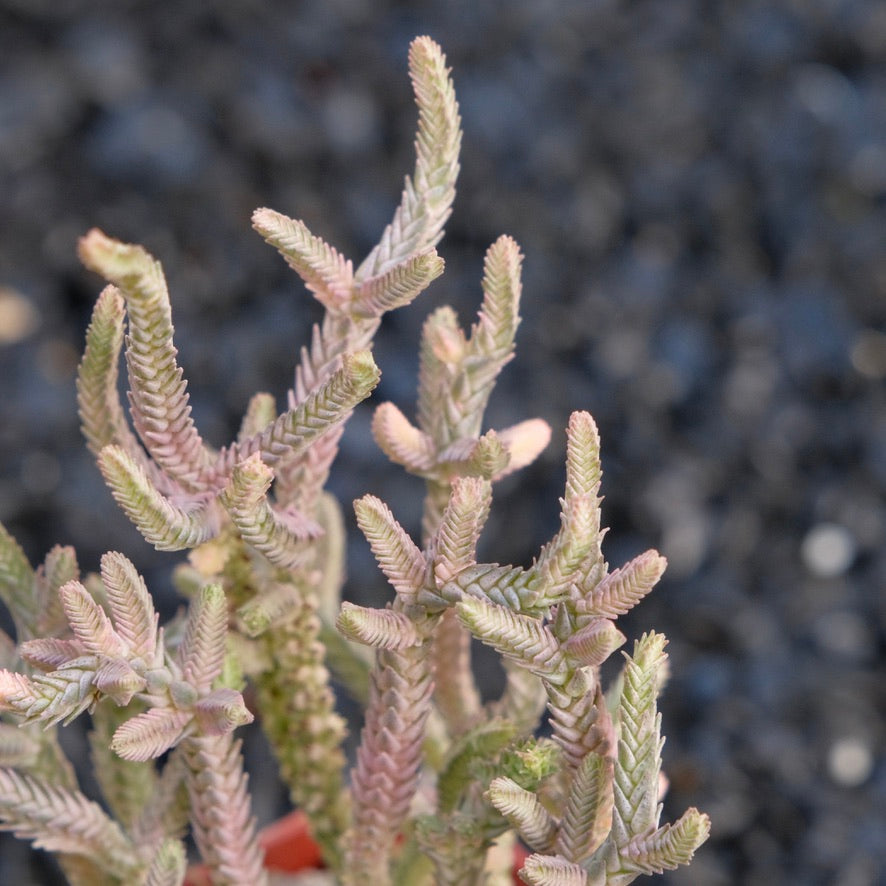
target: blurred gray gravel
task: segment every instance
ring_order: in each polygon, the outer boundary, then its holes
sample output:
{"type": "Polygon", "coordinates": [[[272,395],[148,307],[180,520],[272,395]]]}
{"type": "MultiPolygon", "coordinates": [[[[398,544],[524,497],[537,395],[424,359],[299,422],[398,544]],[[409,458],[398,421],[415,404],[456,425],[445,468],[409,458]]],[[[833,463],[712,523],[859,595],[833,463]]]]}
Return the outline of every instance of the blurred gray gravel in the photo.
{"type": "MultiPolygon", "coordinates": [[[[660,883],[872,886],[886,882],[886,768],[884,764],[886,517],[886,5],[878,0],[552,0],[405,4],[381,0],[116,2],[1,0],[0,31],[0,518],[37,562],[54,542],[74,543],[87,570],[110,548],[129,553],[173,612],[168,574],[175,557],[153,553],[116,511],[78,435],[73,376],[99,281],[76,264],[75,239],[94,224],[120,239],[144,243],[164,263],[172,290],[177,339],[199,428],[217,446],[231,438],[251,392],[269,389],[282,401],[298,351],[320,313],[276,254],[249,227],[251,209],[267,205],[298,218],[359,261],[391,216],[411,160],[415,115],[406,73],[408,40],[426,32],[442,43],[454,72],[465,128],[459,195],[442,249],[448,272],[420,301],[386,321],[376,351],[385,376],[377,396],[413,408],[419,326],[432,307],[451,301],[467,324],[477,309],[483,250],[503,231],[517,238],[525,253],[524,304],[517,359],[507,368],[489,410],[491,427],[539,415],[556,428],[552,445],[537,465],[501,486],[483,550],[487,559],[526,563],[556,529],[566,421],[576,407],[592,411],[603,434],[608,558],[613,566],[654,545],[671,561],[665,582],[625,620],[631,637],[653,627],[669,635],[674,675],[663,700],[671,817],[692,803],[712,814],[714,833],[691,868],[661,878],[660,883]]],[[[419,484],[385,465],[368,437],[369,409],[359,411],[345,438],[335,489],[344,502],[371,490],[417,532],[419,484]]],[[[50,864],[13,840],[2,842],[0,883],[56,883],[50,864]]],[[[355,538],[349,592],[355,599],[384,592],[365,546],[355,538]]],[[[276,793],[257,799],[260,816],[273,815],[276,793]]]]}

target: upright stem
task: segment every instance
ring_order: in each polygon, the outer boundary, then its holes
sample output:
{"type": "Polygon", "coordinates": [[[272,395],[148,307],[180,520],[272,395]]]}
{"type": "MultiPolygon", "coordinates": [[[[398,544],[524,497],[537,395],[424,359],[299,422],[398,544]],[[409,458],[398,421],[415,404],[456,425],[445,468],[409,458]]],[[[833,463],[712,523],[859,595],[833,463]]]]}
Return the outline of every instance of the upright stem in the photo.
{"type": "Polygon", "coordinates": [[[195,840],[203,858],[209,868],[214,886],[267,886],[267,875],[263,868],[263,853],[259,846],[247,788],[248,778],[244,772],[239,740],[235,741],[230,734],[219,736],[190,737],[183,746],[189,770],[187,782],[191,805],[195,840]]]}

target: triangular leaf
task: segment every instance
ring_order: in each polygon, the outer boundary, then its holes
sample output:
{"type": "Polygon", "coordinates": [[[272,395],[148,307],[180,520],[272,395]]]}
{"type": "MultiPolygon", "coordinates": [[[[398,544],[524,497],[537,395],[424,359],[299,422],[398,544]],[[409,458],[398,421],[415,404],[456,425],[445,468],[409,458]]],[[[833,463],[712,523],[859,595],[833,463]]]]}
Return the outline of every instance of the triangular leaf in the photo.
{"type": "Polygon", "coordinates": [[[379,317],[384,313],[409,304],[437,278],[443,273],[444,261],[432,248],[427,252],[412,256],[381,274],[364,281],[357,288],[351,310],[360,317],[379,317]]]}
{"type": "Polygon", "coordinates": [[[152,598],[143,579],[130,560],[120,553],[108,552],[101,559],[101,574],[115,630],[130,650],[132,655],[142,657],[146,663],[153,662],[157,643],[157,615],[154,609],[152,598]]]}
{"type": "Polygon", "coordinates": [[[415,170],[411,179],[407,178],[402,198],[391,223],[385,230],[379,243],[360,266],[355,275],[361,281],[381,274],[411,256],[435,245],[442,237],[444,225],[450,213],[459,169],[458,158],[461,140],[460,121],[454,89],[441,48],[429,37],[418,37],[411,43],[409,54],[409,69],[419,113],[415,170]]]}
{"type": "Polygon", "coordinates": [[[122,657],[127,650],[124,642],[114,629],[111,620],[83,585],[78,581],[71,581],[59,589],[59,594],[66,617],[75,637],[87,652],[106,657],[122,657]]]}
{"type": "Polygon", "coordinates": [[[35,846],[54,852],[81,855],[90,859],[110,875],[125,882],[139,882],[143,864],[135,848],[116,823],[108,817],[100,807],[77,791],[57,787],[40,779],[8,769],[0,769],[0,829],[13,831],[18,837],[33,841],[35,846]]]}
{"type": "Polygon", "coordinates": [[[486,794],[488,800],[508,821],[518,832],[527,845],[537,852],[545,852],[551,848],[557,831],[557,826],[554,819],[541,803],[535,793],[525,790],[511,778],[499,777],[492,781],[486,794]]]}
{"type": "Polygon", "coordinates": [[[178,653],[183,679],[201,692],[208,690],[215,679],[221,672],[224,660],[228,618],[227,600],[221,585],[211,584],[203,587],[197,598],[191,605],[186,628],[178,653]]]}
{"type": "Polygon", "coordinates": [[[361,607],[346,601],[342,603],[341,611],[336,621],[336,626],[346,637],[369,646],[395,650],[417,645],[422,642],[422,638],[416,628],[414,622],[403,613],[389,609],[380,609],[361,607]]]}
{"type": "Polygon", "coordinates": [[[158,757],[178,743],[186,728],[193,718],[193,713],[170,708],[153,708],[126,721],[115,731],[110,748],[123,759],[133,761],[144,761],[158,757]]]}
{"type": "Polygon", "coordinates": [[[252,218],[253,226],[270,244],[277,248],[286,261],[303,279],[307,287],[330,312],[341,312],[347,309],[351,298],[353,275],[351,262],[347,260],[321,238],[312,234],[304,223],[268,209],[263,208],[255,211],[252,218]]]}
{"type": "Polygon", "coordinates": [[[586,872],[578,865],[557,856],[534,854],[529,856],[519,873],[522,880],[529,886],[587,886],[588,881],[586,872]]]}
{"type": "Polygon", "coordinates": [[[425,556],[394,517],[387,505],[374,496],[368,495],[354,502],[354,506],[358,525],[369,542],[376,559],[389,582],[404,599],[413,600],[426,579],[428,566],[425,556]]]}
{"type": "Polygon", "coordinates": [[[709,817],[694,808],[690,808],[674,824],[667,824],[648,835],[635,837],[629,844],[621,849],[620,856],[645,874],[662,873],[665,869],[672,870],[683,864],[689,864],[696,850],[709,836],[711,823],[709,817]]]}
{"type": "Polygon", "coordinates": [[[195,547],[212,537],[217,530],[216,521],[211,502],[188,511],[173,503],[154,485],[145,471],[120,447],[112,445],[104,448],[99,457],[99,467],[113,497],[149,543],[159,550],[174,551],[195,547]]]}
{"type": "Polygon", "coordinates": [[[481,641],[554,685],[562,684],[570,676],[560,644],[547,627],[537,618],[516,613],[504,606],[477,598],[465,597],[456,604],[456,611],[463,624],[481,641]]]}
{"type": "Polygon", "coordinates": [[[557,854],[577,863],[582,863],[600,847],[609,834],[612,825],[613,807],[613,761],[611,757],[591,752],[586,755],[581,764],[574,772],[556,843],[557,854]]]}

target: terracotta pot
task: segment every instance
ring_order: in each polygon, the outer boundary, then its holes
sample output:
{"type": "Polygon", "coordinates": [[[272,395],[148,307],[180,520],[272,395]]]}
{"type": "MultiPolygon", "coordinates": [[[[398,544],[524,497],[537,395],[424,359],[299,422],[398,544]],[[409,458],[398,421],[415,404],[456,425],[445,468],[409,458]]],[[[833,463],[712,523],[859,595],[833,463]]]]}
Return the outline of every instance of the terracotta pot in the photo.
{"type": "MultiPolygon", "coordinates": [[[[259,840],[265,852],[265,868],[271,871],[292,873],[322,868],[322,859],[320,850],[311,837],[306,816],[299,809],[283,817],[260,831],[259,840]]],[[[198,865],[190,868],[186,877],[184,886],[211,886],[208,870],[205,865],[198,865]]],[[[526,850],[518,844],[514,849],[513,882],[518,886],[522,883],[517,873],[522,866],[528,854],[526,850]]]]}

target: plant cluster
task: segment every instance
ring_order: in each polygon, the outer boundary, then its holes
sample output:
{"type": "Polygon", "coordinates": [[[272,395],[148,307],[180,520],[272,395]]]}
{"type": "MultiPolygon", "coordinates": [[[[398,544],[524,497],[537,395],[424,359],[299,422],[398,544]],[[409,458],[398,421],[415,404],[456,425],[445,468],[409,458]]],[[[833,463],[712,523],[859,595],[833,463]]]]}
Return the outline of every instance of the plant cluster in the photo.
{"type": "Polygon", "coordinates": [[[505,235],[486,252],[479,317],[467,335],[447,306],[434,311],[422,329],[417,415],[413,423],[391,402],[376,407],[371,430],[384,454],[426,482],[421,540],[412,540],[383,501],[369,494],[355,502],[356,519],[395,595],[383,610],[342,603],[344,525],[336,502],[324,489],[344,424],[380,379],[370,348],[383,314],[412,302],[444,269],[436,250],[455,194],[461,131],[453,85],[438,45],[424,36],[413,41],[408,62],[419,111],[416,169],[380,242],[357,268],[301,222],[264,208],[253,214],[254,228],[283,255],[326,311],[300,355],[286,409],[279,414],[269,394],[253,396],[236,439],[217,452],[203,441],[191,417],[185,380],[176,359],[169,297],[161,267],[146,251],[91,230],[79,244],[83,263],[107,279],[88,328],[77,388],[83,431],[112,496],[149,543],[162,551],[190,551],[174,577],[188,611],[162,627],[137,567],[120,553],[106,553],[98,575],[81,576],[74,550],[55,546],[35,570],[12,537],[0,526],[0,592],[15,625],[16,639],[0,635],[0,825],[56,854],[71,884],[182,884],[186,873],[185,831],[189,828],[214,884],[266,883],[236,730],[255,719],[266,732],[294,804],[306,812],[330,873],[343,885],[511,883],[511,856],[489,850],[519,837],[532,850],[519,875],[534,886],[616,886],[688,862],[709,831],[708,817],[691,808],[673,824],[659,825],[664,785],[657,697],[666,676],[665,638],[650,632],[636,641],[617,682],[604,694],[599,667],[626,641],[615,621],[653,589],[666,564],[654,550],[611,572],[601,552],[600,443],[591,415],[576,411],[569,422],[561,527],[528,568],[477,562],[476,549],[498,479],[532,462],[549,441],[549,427],[538,418],[483,433],[483,414],[498,374],[512,357],[519,316],[521,252],[505,235]],[[92,760],[105,805],[85,798],[58,743],[57,727],[89,711],[92,760]],[[472,636],[501,653],[507,681],[501,698],[483,705],[470,665],[472,636]],[[333,681],[366,704],[365,724],[349,778],[342,748],[345,725],[334,704],[333,681]],[[128,374],[130,423],[117,393],[120,351],[128,374]],[[546,711],[549,736],[537,734],[546,711]]]}

